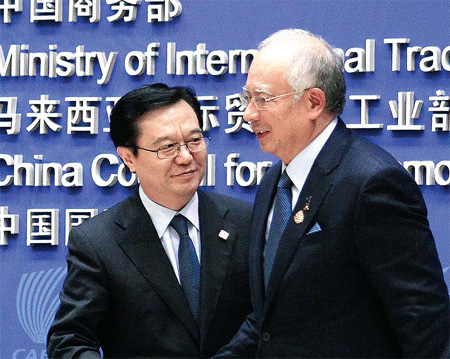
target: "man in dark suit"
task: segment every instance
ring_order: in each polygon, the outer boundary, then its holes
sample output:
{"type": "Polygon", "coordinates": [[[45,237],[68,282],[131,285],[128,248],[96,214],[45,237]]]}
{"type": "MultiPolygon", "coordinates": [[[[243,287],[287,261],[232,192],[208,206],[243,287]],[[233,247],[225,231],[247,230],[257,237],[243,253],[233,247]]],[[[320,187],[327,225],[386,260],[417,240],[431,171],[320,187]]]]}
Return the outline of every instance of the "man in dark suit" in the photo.
{"type": "Polygon", "coordinates": [[[61,304],[48,335],[48,354],[50,358],[97,358],[103,352],[104,357],[117,358],[151,357],[188,358],[211,356],[231,339],[251,309],[248,277],[248,244],[251,208],[248,204],[222,195],[205,192],[197,189],[205,174],[208,138],[201,133],[202,117],[199,104],[193,92],[185,88],[155,84],[132,91],[120,99],[113,109],[111,116],[111,136],[120,156],[131,171],[136,173],[140,181],[139,187],[132,196],[72,230],[69,238],[68,271],[60,296],[61,304]]]}
{"type": "Polygon", "coordinates": [[[263,151],[276,155],[282,161],[268,171],[261,182],[254,206],[250,252],[251,293],[254,310],[230,344],[221,350],[217,356],[266,357],[351,357],[355,358],[408,357],[443,357],[448,355],[449,329],[449,299],[433,237],[428,224],[426,207],[419,189],[407,171],[387,152],[348,129],[337,115],[342,113],[345,100],[345,84],[343,76],[343,61],[325,41],[304,30],[289,29],[278,32],[263,41],[249,71],[242,101],[247,105],[243,119],[250,122],[263,151]]]}

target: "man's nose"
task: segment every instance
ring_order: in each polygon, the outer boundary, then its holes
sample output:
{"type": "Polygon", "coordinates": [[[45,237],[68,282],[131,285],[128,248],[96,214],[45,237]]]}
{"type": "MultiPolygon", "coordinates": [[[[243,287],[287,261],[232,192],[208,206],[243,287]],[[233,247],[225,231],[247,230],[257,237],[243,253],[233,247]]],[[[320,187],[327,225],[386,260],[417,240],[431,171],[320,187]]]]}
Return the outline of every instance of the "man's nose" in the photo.
{"type": "Polygon", "coordinates": [[[175,156],[175,161],[179,164],[189,163],[192,159],[193,158],[192,154],[189,150],[186,145],[182,145],[184,146],[180,146],[179,151],[176,157],[175,156]]]}
{"type": "Polygon", "coordinates": [[[243,117],[244,121],[248,122],[252,122],[258,119],[259,117],[260,112],[259,111],[253,103],[250,100],[246,108],[245,109],[243,117]]]}

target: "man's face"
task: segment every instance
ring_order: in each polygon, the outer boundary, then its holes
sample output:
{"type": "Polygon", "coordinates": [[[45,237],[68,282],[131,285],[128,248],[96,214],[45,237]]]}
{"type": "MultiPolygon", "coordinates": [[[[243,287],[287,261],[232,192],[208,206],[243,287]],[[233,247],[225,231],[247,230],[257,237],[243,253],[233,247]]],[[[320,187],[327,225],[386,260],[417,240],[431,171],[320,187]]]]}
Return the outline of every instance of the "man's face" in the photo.
{"type": "MultiPolygon", "coordinates": [[[[131,149],[123,147],[118,147],[118,153],[132,172],[136,172],[145,193],[153,201],[168,208],[179,210],[192,198],[206,172],[206,166],[207,150],[190,154],[186,146],[182,146],[176,158],[159,159],[156,153],[138,149],[138,154],[134,156],[131,149]]],[[[148,149],[156,150],[162,146],[174,143],[185,143],[190,140],[202,136],[197,117],[194,111],[185,101],[182,100],[173,105],[155,110],[143,115],[139,122],[139,135],[136,146],[148,149]]]]}
{"type": "MultiPolygon", "coordinates": [[[[296,102],[293,95],[290,95],[268,102],[264,110],[257,109],[253,103],[249,103],[244,114],[244,120],[252,122],[252,127],[263,151],[279,157],[284,163],[288,163],[304,148],[310,143],[311,125],[307,115],[307,101],[304,95],[296,102]]],[[[283,55],[282,49],[278,50],[269,47],[261,50],[254,59],[250,68],[245,88],[250,97],[261,96],[269,98],[294,91],[284,78],[287,65],[288,54],[283,55]]]]}

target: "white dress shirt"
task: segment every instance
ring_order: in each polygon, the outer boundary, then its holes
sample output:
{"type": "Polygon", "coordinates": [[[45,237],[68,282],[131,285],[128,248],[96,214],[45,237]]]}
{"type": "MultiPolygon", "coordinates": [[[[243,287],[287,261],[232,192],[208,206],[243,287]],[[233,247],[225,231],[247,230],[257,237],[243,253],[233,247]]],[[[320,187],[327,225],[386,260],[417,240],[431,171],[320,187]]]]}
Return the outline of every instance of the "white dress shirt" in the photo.
{"type": "Polygon", "coordinates": [[[198,208],[198,196],[197,191],[187,205],[179,211],[172,210],[160,205],[148,198],[141,187],[139,189],[139,194],[144,206],[149,214],[153,224],[161,241],[165,251],[172,265],[175,275],[180,283],[179,265],[178,261],[179,235],[170,225],[170,223],[175,215],[181,214],[188,219],[188,229],[189,235],[192,240],[200,263],[201,253],[198,208]]]}
{"type": "MultiPolygon", "coordinates": [[[[294,158],[287,166],[283,163],[282,166],[282,171],[286,170],[289,177],[293,183],[292,190],[292,209],[294,209],[305,182],[318,155],[331,135],[337,124],[337,118],[335,118],[309,145],[298,154],[294,158]]],[[[265,235],[266,241],[268,237],[273,215],[274,204],[273,202],[268,218],[265,235]]]]}

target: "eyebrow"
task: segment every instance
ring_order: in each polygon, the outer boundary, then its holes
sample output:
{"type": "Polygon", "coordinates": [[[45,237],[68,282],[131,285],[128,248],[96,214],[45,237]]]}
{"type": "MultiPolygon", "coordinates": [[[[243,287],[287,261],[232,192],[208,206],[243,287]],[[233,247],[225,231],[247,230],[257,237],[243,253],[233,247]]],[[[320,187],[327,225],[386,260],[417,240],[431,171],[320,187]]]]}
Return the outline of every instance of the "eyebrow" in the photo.
{"type": "MultiPolygon", "coordinates": [[[[259,94],[262,93],[269,95],[273,95],[269,90],[262,88],[257,88],[253,90],[255,91],[254,92],[259,94]]],[[[248,89],[244,86],[243,88],[242,86],[243,91],[249,93],[248,89]]]]}
{"type": "MultiPolygon", "coordinates": [[[[152,145],[156,145],[164,141],[175,141],[169,136],[163,136],[156,138],[152,143],[152,145]]],[[[189,133],[188,136],[195,134],[201,134],[202,132],[203,131],[199,128],[194,128],[196,129],[192,129],[189,133]]],[[[173,142],[174,143],[177,141],[173,142]]]]}

